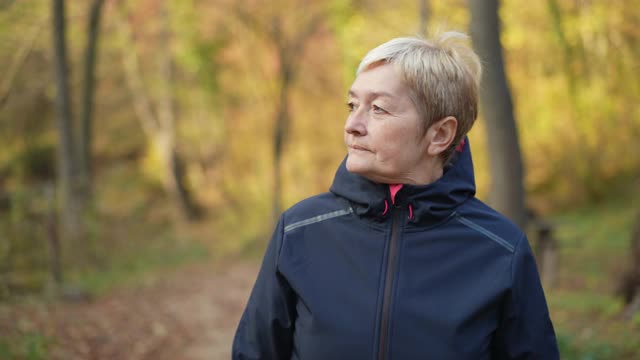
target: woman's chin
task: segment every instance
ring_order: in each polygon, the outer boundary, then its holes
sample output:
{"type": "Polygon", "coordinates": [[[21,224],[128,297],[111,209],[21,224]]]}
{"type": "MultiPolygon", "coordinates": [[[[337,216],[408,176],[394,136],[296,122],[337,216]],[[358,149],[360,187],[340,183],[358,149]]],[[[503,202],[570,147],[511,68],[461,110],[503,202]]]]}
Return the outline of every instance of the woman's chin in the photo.
{"type": "Polygon", "coordinates": [[[357,156],[354,156],[350,154],[347,159],[346,163],[346,167],[349,172],[357,174],[364,175],[370,168],[368,162],[363,159],[361,159],[357,156]]]}

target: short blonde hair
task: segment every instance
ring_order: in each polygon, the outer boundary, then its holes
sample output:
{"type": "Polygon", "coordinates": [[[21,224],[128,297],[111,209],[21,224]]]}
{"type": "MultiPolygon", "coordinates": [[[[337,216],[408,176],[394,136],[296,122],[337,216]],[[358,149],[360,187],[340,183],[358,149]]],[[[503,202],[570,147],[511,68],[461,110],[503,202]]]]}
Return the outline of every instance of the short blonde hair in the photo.
{"type": "Polygon", "coordinates": [[[424,120],[424,128],[425,132],[433,123],[448,116],[454,116],[458,122],[457,132],[451,147],[442,154],[445,163],[450,158],[454,150],[471,128],[477,117],[478,109],[479,86],[481,75],[481,63],[479,57],[468,44],[469,36],[459,32],[450,31],[441,33],[429,40],[418,37],[402,37],[393,39],[369,51],[358,67],[356,75],[382,63],[389,63],[394,65],[405,83],[410,87],[414,104],[424,120]]]}

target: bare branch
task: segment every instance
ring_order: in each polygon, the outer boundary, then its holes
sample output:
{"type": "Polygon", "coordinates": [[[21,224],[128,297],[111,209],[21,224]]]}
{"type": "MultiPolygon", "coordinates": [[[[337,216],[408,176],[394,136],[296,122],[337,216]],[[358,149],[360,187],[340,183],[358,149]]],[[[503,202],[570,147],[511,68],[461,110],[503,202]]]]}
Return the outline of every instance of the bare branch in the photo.
{"type": "Polygon", "coordinates": [[[320,13],[316,14],[310,19],[305,28],[292,42],[291,49],[291,55],[295,57],[300,56],[304,48],[307,40],[317,31],[325,17],[325,12],[320,13]]]}
{"type": "MultiPolygon", "coordinates": [[[[160,73],[162,81],[159,87],[160,93],[156,99],[158,120],[161,127],[168,134],[174,134],[175,112],[174,101],[172,92],[173,82],[173,61],[171,52],[172,48],[171,44],[172,40],[172,35],[170,29],[170,24],[169,15],[166,7],[163,7],[161,12],[162,22],[161,39],[167,49],[160,54],[160,73]]],[[[173,147],[173,143],[169,146],[173,147]]]]}
{"type": "Polygon", "coordinates": [[[37,38],[45,24],[46,23],[40,23],[35,26],[35,28],[17,52],[15,53],[14,58],[8,70],[4,73],[3,80],[0,87],[0,110],[4,107],[12,91],[15,79],[17,75],[33,50],[37,38]]]}
{"type": "Polygon", "coordinates": [[[262,33],[272,35],[272,29],[268,25],[260,23],[256,17],[244,7],[243,7],[241,2],[234,2],[234,4],[231,8],[232,12],[239,21],[246,27],[253,30],[257,33],[262,33]]]}
{"type": "Polygon", "coordinates": [[[125,10],[120,7],[120,11],[115,13],[114,17],[120,30],[119,32],[123,43],[122,57],[123,65],[125,72],[125,80],[130,92],[136,114],[141,123],[143,130],[147,136],[152,137],[158,130],[160,126],[153,110],[152,103],[146,91],[140,68],[138,55],[135,50],[135,41],[132,27],[128,19],[128,15],[125,10]]]}

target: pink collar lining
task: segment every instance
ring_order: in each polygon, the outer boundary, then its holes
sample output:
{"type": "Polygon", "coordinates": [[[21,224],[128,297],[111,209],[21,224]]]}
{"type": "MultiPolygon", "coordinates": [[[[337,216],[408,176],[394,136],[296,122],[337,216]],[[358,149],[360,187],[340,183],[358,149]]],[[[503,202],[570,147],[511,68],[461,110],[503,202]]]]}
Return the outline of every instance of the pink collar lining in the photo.
{"type": "Polygon", "coordinates": [[[392,204],[395,204],[395,197],[396,195],[400,190],[403,186],[403,184],[389,184],[389,187],[391,195],[392,204]]]}

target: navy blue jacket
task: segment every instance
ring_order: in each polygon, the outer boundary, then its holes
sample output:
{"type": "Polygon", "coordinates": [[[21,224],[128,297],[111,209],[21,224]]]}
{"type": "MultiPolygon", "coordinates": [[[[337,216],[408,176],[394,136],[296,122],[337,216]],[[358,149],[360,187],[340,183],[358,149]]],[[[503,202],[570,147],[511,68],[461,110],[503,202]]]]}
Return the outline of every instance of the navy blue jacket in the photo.
{"type": "Polygon", "coordinates": [[[501,215],[475,198],[475,185],[470,150],[467,144],[437,182],[424,186],[403,185],[392,204],[388,185],[378,184],[347,171],[344,162],[339,168],[330,192],[307,199],[290,208],[282,215],[268,247],[256,283],[238,327],[233,344],[233,359],[350,359],[433,359],[437,360],[526,359],[554,360],[559,358],[555,336],[532,252],[523,232],[501,215]]]}

